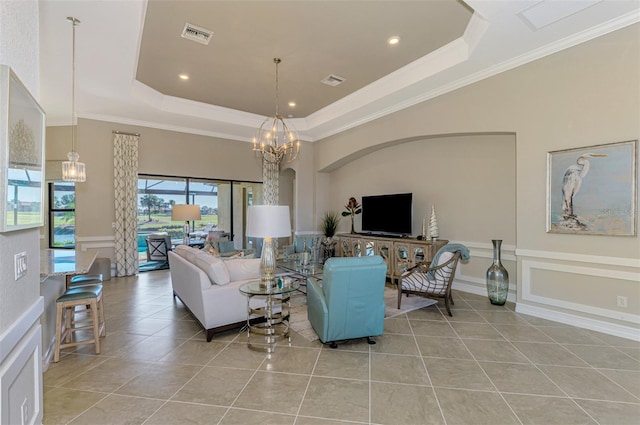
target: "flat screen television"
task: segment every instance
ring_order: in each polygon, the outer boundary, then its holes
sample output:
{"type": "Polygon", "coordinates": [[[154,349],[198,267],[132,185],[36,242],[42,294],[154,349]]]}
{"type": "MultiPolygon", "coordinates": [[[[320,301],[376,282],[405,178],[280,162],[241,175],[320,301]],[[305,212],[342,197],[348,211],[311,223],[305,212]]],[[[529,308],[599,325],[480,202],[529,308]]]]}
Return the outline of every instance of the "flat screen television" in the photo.
{"type": "Polygon", "coordinates": [[[362,196],[362,231],[369,233],[376,233],[384,235],[412,235],[412,193],[404,193],[402,194],[396,194],[369,196],[362,196]]]}

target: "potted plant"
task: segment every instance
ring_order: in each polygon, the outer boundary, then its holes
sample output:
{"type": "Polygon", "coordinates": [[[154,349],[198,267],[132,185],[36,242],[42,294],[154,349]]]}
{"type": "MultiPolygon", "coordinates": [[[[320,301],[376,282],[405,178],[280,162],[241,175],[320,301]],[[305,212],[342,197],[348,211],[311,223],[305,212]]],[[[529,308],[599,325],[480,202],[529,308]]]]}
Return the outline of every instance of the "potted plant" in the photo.
{"type": "Polygon", "coordinates": [[[329,258],[333,256],[336,242],[333,238],[337,230],[338,224],[341,218],[339,214],[333,211],[330,211],[325,213],[321,221],[321,228],[324,235],[324,238],[322,242],[323,248],[323,258],[329,258]]]}

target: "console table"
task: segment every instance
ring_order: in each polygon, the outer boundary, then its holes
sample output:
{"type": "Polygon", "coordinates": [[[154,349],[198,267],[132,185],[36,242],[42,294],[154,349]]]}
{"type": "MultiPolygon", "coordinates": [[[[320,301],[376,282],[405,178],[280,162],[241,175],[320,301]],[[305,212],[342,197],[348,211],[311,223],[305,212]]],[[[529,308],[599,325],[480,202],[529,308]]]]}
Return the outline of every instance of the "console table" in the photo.
{"type": "Polygon", "coordinates": [[[337,234],[339,256],[350,256],[379,255],[383,258],[387,265],[387,276],[393,282],[397,280],[404,272],[415,265],[420,262],[431,262],[436,253],[440,248],[448,243],[448,240],[418,240],[414,238],[397,238],[357,234],[337,234]]]}

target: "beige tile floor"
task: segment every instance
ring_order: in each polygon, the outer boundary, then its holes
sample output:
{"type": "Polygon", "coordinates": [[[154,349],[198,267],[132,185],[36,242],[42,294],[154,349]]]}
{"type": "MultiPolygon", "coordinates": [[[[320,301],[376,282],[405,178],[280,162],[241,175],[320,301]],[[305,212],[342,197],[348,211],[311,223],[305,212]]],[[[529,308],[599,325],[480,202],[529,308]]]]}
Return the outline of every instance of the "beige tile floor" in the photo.
{"type": "Polygon", "coordinates": [[[167,270],[144,273],[133,278],[114,278],[104,285],[108,334],[101,355],[93,355],[93,345],[67,351],[59,363],[51,365],[44,375],[44,424],[295,424],[300,425],[349,424],[640,424],[640,343],[515,313],[512,305],[494,307],[482,296],[456,292],[452,319],[437,305],[385,320],[385,333],[371,347],[363,340],[348,342],[333,350],[294,334],[290,345],[280,345],[271,356],[247,349],[246,334],[235,331],[218,336],[210,344],[179,301],[173,299],[167,270]]]}

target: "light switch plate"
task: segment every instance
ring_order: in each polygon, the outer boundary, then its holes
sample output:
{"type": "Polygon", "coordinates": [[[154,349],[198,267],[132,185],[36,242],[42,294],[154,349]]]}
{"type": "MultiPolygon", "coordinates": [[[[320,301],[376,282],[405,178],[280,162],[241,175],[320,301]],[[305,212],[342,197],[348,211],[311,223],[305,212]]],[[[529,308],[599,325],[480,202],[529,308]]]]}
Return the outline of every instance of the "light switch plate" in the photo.
{"type": "Polygon", "coordinates": [[[16,281],[27,274],[27,252],[21,252],[14,255],[14,263],[15,279],[16,281]]]}

